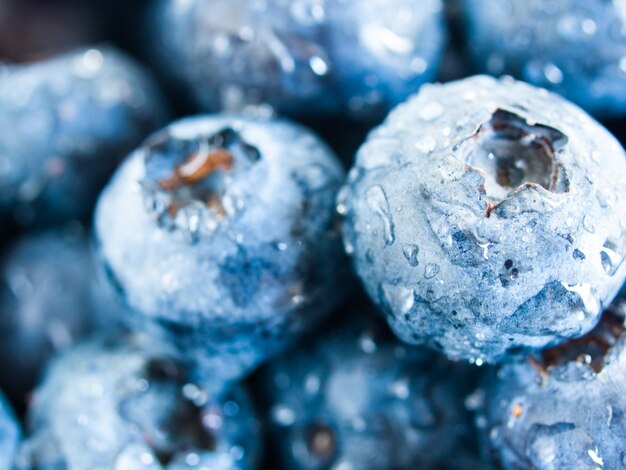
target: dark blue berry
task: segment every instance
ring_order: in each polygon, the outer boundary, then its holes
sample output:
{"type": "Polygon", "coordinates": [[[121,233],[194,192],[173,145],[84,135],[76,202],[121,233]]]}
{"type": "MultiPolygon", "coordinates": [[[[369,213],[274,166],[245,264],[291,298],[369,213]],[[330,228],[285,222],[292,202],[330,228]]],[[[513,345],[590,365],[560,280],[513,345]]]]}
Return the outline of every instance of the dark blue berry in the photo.
{"type": "Polygon", "coordinates": [[[626,159],[622,147],[606,130],[584,112],[558,96],[511,79],[497,80],[483,75],[445,84],[424,86],[417,96],[396,108],[362,146],[339,199],[338,210],[345,217],[344,244],[370,297],[381,307],[394,331],[405,341],[441,348],[448,357],[497,362],[512,353],[541,348],[583,335],[597,323],[603,307],[611,301],[626,278],[626,203],[623,189],[626,182],[626,159]]]}
{"type": "Polygon", "coordinates": [[[482,71],[493,75],[512,74],[518,78],[561,94],[592,113],[600,115],[623,115],[626,111],[626,89],[623,84],[626,77],[626,37],[623,32],[626,27],[626,2],[622,0],[609,1],[601,0],[561,0],[557,2],[547,2],[540,0],[517,2],[506,0],[461,0],[466,32],[464,42],[476,66],[482,71]]]}
{"type": "Polygon", "coordinates": [[[242,470],[254,468],[260,452],[260,428],[245,390],[238,385],[223,395],[217,395],[190,381],[186,365],[168,350],[143,338],[128,337],[118,340],[97,339],[68,351],[55,360],[35,394],[28,416],[29,435],[21,449],[19,459],[24,465],[41,470],[128,469],[139,470],[208,468],[242,470]]]}
{"type": "Polygon", "coordinates": [[[211,111],[219,110],[238,111],[245,105],[267,103],[281,112],[294,115],[341,114],[364,117],[379,114],[406,97],[435,76],[443,53],[445,35],[442,0],[422,0],[418,8],[409,0],[376,0],[364,2],[348,2],[340,0],[275,2],[238,0],[165,0],[155,2],[149,21],[151,33],[146,40],[161,67],[187,87],[200,108],[211,111]]]}
{"type": "Polygon", "coordinates": [[[80,226],[71,225],[66,228],[39,234],[24,236],[8,247],[2,258],[0,269],[0,371],[0,383],[11,398],[21,403],[25,394],[31,391],[51,356],[97,329],[114,328],[121,314],[121,307],[116,306],[114,300],[97,276],[95,263],[87,240],[80,226]]]}
{"type": "Polygon", "coordinates": [[[100,199],[94,225],[102,259],[125,301],[133,308],[136,328],[154,331],[198,361],[199,368],[215,380],[237,378],[325,317],[348,294],[351,284],[333,209],[335,195],[343,180],[343,172],[334,155],[314,134],[287,121],[223,115],[183,119],[155,135],[126,161],[100,199]]]}
{"type": "Polygon", "coordinates": [[[319,469],[366,468],[370,469],[413,468],[476,468],[480,460],[476,457],[470,416],[465,406],[465,400],[472,390],[473,374],[468,365],[454,364],[433,352],[401,343],[363,307],[358,312],[359,318],[350,318],[299,348],[289,352],[269,364],[260,376],[268,399],[269,426],[277,458],[286,469],[319,469]]]}
{"type": "Polygon", "coordinates": [[[622,300],[605,312],[599,324],[587,335],[546,350],[527,360],[503,365],[485,381],[486,396],[484,416],[479,418],[484,427],[484,434],[494,457],[505,468],[532,468],[543,469],[566,468],[622,468],[624,464],[624,439],[626,435],[626,402],[623,391],[626,384],[625,363],[624,305],[622,300]]]}
{"type": "Polygon", "coordinates": [[[22,224],[50,224],[69,219],[89,216],[99,192],[120,160],[152,131],[164,122],[165,115],[162,100],[151,79],[141,67],[117,50],[107,47],[77,50],[42,62],[0,68],[0,155],[0,212],[8,213],[22,224]]]}

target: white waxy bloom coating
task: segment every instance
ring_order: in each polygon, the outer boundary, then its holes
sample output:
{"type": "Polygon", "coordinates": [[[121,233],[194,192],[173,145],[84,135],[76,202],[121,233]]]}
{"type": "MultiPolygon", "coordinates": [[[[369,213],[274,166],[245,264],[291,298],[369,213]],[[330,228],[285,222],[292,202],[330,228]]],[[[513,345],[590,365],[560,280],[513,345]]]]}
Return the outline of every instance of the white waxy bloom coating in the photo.
{"type": "Polygon", "coordinates": [[[603,305],[607,305],[623,283],[626,271],[623,261],[626,250],[626,206],[623,189],[626,183],[626,158],[620,145],[604,128],[577,107],[554,95],[521,82],[478,76],[447,84],[425,86],[418,95],[396,108],[361,148],[338,204],[345,218],[344,241],[367,291],[385,313],[395,332],[407,342],[428,344],[452,357],[497,361],[509,352],[542,347],[587,333],[597,321],[603,305]],[[423,112],[436,108],[436,102],[443,112],[423,112]]]}

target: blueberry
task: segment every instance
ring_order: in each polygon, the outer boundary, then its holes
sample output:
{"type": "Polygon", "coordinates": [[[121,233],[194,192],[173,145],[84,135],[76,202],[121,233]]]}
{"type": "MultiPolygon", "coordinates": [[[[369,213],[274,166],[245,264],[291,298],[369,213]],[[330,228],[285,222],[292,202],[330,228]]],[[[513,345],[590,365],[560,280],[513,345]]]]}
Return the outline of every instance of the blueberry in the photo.
{"type": "Polygon", "coordinates": [[[361,308],[354,317],[346,314],[346,320],[296,350],[286,353],[262,370],[261,381],[269,401],[268,420],[278,459],[285,469],[319,469],[478,468],[468,465],[470,461],[477,463],[470,415],[464,406],[464,399],[472,392],[473,372],[468,364],[454,364],[426,349],[402,344],[365,309],[361,308]]]}
{"type": "Polygon", "coordinates": [[[126,161],[103,194],[97,208],[95,228],[102,259],[121,296],[135,312],[136,328],[150,330],[175,343],[181,350],[197,359],[200,368],[218,380],[238,377],[324,317],[344,297],[350,284],[333,208],[335,195],[343,180],[343,172],[333,153],[312,133],[289,122],[232,116],[197,117],[178,121],[152,137],[126,161]]]}
{"type": "Polygon", "coordinates": [[[0,392],[0,470],[14,470],[14,460],[16,456],[21,436],[21,432],[15,416],[10,406],[3,395],[0,392]]]}
{"type": "Polygon", "coordinates": [[[622,32],[626,27],[626,2],[622,0],[611,1],[599,0],[560,0],[556,2],[537,0],[514,2],[507,0],[462,0],[466,27],[465,42],[474,61],[480,70],[496,75],[511,74],[530,83],[558,92],[592,113],[602,115],[623,115],[626,111],[626,89],[623,84],[626,79],[626,38],[622,32]]]}
{"type": "Polygon", "coordinates": [[[232,470],[253,468],[260,449],[260,427],[245,390],[238,385],[224,395],[210,395],[199,385],[189,382],[186,365],[162,346],[139,337],[126,337],[118,341],[100,338],[76,347],[55,360],[35,394],[28,418],[30,433],[20,452],[19,460],[41,470],[64,469],[68,470],[99,469],[160,469],[177,470],[199,468],[217,462],[232,470]]]}
{"type": "Polygon", "coordinates": [[[502,365],[497,374],[491,374],[486,382],[485,430],[495,458],[506,468],[531,468],[542,469],[565,468],[622,468],[624,464],[624,440],[626,436],[626,400],[623,391],[626,386],[626,335],[624,331],[624,303],[621,301],[606,311],[596,328],[586,335],[545,351],[530,360],[502,365]]]}
{"type": "Polygon", "coordinates": [[[348,2],[336,0],[275,2],[252,2],[245,0],[164,0],[157,1],[149,20],[152,32],[149,42],[158,62],[176,79],[188,86],[200,108],[213,111],[218,109],[237,110],[249,104],[268,103],[281,112],[293,115],[340,114],[349,113],[356,117],[368,117],[386,110],[435,76],[443,51],[445,37],[442,0],[423,0],[417,9],[410,0],[377,0],[365,2],[348,2]]]}
{"type": "Polygon", "coordinates": [[[2,258],[0,269],[0,372],[0,384],[15,401],[21,403],[25,394],[31,390],[50,357],[55,353],[97,329],[115,328],[115,319],[121,317],[121,309],[116,310],[112,299],[98,282],[94,260],[89,246],[79,226],[71,225],[66,228],[23,237],[8,247],[2,258]]]}
{"type": "Polygon", "coordinates": [[[0,212],[10,212],[22,223],[48,224],[76,217],[86,217],[90,212],[98,193],[122,157],[159,125],[163,124],[164,114],[161,99],[150,78],[139,66],[120,52],[110,48],[95,48],[75,51],[43,62],[0,68],[0,127],[4,130],[0,135],[0,212]]]}
{"type": "Polygon", "coordinates": [[[597,323],[602,307],[610,302],[624,281],[626,245],[624,186],[626,182],[626,161],[622,147],[604,128],[575,106],[555,95],[520,82],[479,76],[443,85],[425,86],[417,96],[396,109],[359,150],[356,163],[339,198],[338,211],[345,216],[344,243],[370,296],[382,309],[395,332],[407,342],[431,345],[453,358],[470,358],[479,361],[498,361],[511,352],[543,347],[585,334],[597,323]]]}

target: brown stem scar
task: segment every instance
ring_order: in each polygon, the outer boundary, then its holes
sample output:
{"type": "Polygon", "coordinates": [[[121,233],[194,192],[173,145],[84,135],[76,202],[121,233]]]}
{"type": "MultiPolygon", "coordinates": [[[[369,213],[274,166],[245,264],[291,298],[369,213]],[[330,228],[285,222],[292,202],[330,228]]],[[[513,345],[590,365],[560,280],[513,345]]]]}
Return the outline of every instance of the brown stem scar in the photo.
{"type": "Polygon", "coordinates": [[[222,169],[227,171],[232,169],[234,162],[234,157],[231,152],[225,149],[217,149],[209,152],[204,152],[201,150],[192,154],[182,163],[175,167],[173,175],[169,178],[160,182],[160,186],[164,189],[170,191],[184,185],[192,185],[197,183],[219,169],[222,169]]]}

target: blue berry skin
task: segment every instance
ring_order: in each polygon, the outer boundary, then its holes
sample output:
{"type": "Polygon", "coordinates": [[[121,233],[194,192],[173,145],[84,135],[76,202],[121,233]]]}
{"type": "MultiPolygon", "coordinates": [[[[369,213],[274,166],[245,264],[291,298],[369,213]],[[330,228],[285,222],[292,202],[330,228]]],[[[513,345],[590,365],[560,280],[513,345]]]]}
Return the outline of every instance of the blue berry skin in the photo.
{"type": "Polygon", "coordinates": [[[465,398],[471,394],[474,368],[466,364],[454,364],[433,352],[401,343],[363,307],[358,314],[311,340],[303,346],[274,360],[262,371],[261,378],[268,400],[268,428],[282,469],[329,469],[352,468],[356,469],[461,468],[479,468],[471,416],[464,405],[465,398]]]}
{"type": "Polygon", "coordinates": [[[28,417],[29,435],[20,451],[19,464],[42,470],[64,469],[69,470],[149,469],[178,470],[201,468],[205,465],[220,469],[247,470],[255,467],[260,451],[260,426],[246,391],[239,385],[224,395],[210,395],[201,387],[189,381],[186,366],[162,346],[137,337],[126,337],[118,341],[96,339],[70,350],[55,360],[35,393],[28,417]]]}
{"type": "Polygon", "coordinates": [[[152,80],[140,66],[117,50],[107,47],[77,50],[49,60],[32,64],[0,67],[0,127],[4,130],[0,135],[0,212],[10,213],[22,224],[50,224],[74,218],[87,217],[90,213],[100,190],[121,159],[157,127],[163,124],[166,116],[161,98],[152,80]]]}
{"type": "Polygon", "coordinates": [[[200,370],[219,382],[225,379],[237,378],[321,320],[344,298],[351,285],[348,263],[343,255],[333,201],[345,175],[333,153],[311,132],[288,121],[226,115],[185,118],[154,135],[124,163],[102,195],[96,211],[95,229],[101,257],[126,303],[136,312],[132,319],[136,328],[150,330],[178,346],[183,353],[196,359],[200,370]]]}
{"type": "Polygon", "coordinates": [[[149,20],[152,32],[150,42],[156,61],[177,80],[188,86],[198,106],[203,110],[214,111],[218,110],[237,111],[249,104],[267,103],[280,112],[292,115],[349,114],[355,117],[367,118],[383,113],[436,75],[445,44],[442,0],[422,0],[418,9],[411,0],[374,0],[366,2],[346,2],[342,0],[255,1],[241,0],[157,0],[149,20]]]}
{"type": "Polygon", "coordinates": [[[80,226],[71,225],[66,228],[22,237],[8,247],[1,259],[0,270],[0,371],[0,383],[3,388],[16,403],[22,403],[25,394],[31,391],[51,356],[98,329],[114,329],[122,314],[120,306],[116,308],[113,299],[96,276],[96,261],[80,226]]]}
{"type": "Polygon", "coordinates": [[[605,116],[626,114],[626,59],[626,36],[622,33],[626,27],[626,0],[558,0],[554,2],[535,0],[516,2],[505,0],[462,0],[466,31],[465,42],[468,46],[469,53],[479,70],[495,75],[510,74],[535,85],[549,89],[562,95],[594,114],[605,116]]]}
{"type": "Polygon", "coordinates": [[[625,280],[626,206],[623,189],[626,182],[626,160],[622,147],[608,132],[584,112],[558,96],[511,79],[497,80],[483,75],[441,85],[425,85],[419,94],[392,112],[383,125],[372,132],[357,154],[357,160],[338,199],[338,211],[344,215],[344,245],[370,297],[380,306],[393,329],[403,340],[436,348],[453,359],[496,362],[511,354],[553,345],[590,331],[625,280]]]}
{"type": "Polygon", "coordinates": [[[21,432],[16,418],[12,410],[5,397],[0,392],[0,470],[13,470],[15,457],[16,457],[21,437],[21,432]]]}
{"type": "Polygon", "coordinates": [[[531,468],[536,469],[576,468],[585,469],[610,468],[624,468],[624,440],[626,436],[626,398],[623,392],[626,385],[626,335],[624,331],[624,304],[622,300],[606,312],[597,327],[588,335],[545,351],[532,360],[505,364],[495,373],[489,376],[485,384],[486,395],[483,421],[485,434],[492,450],[493,456],[504,468],[519,469],[531,468]]]}

